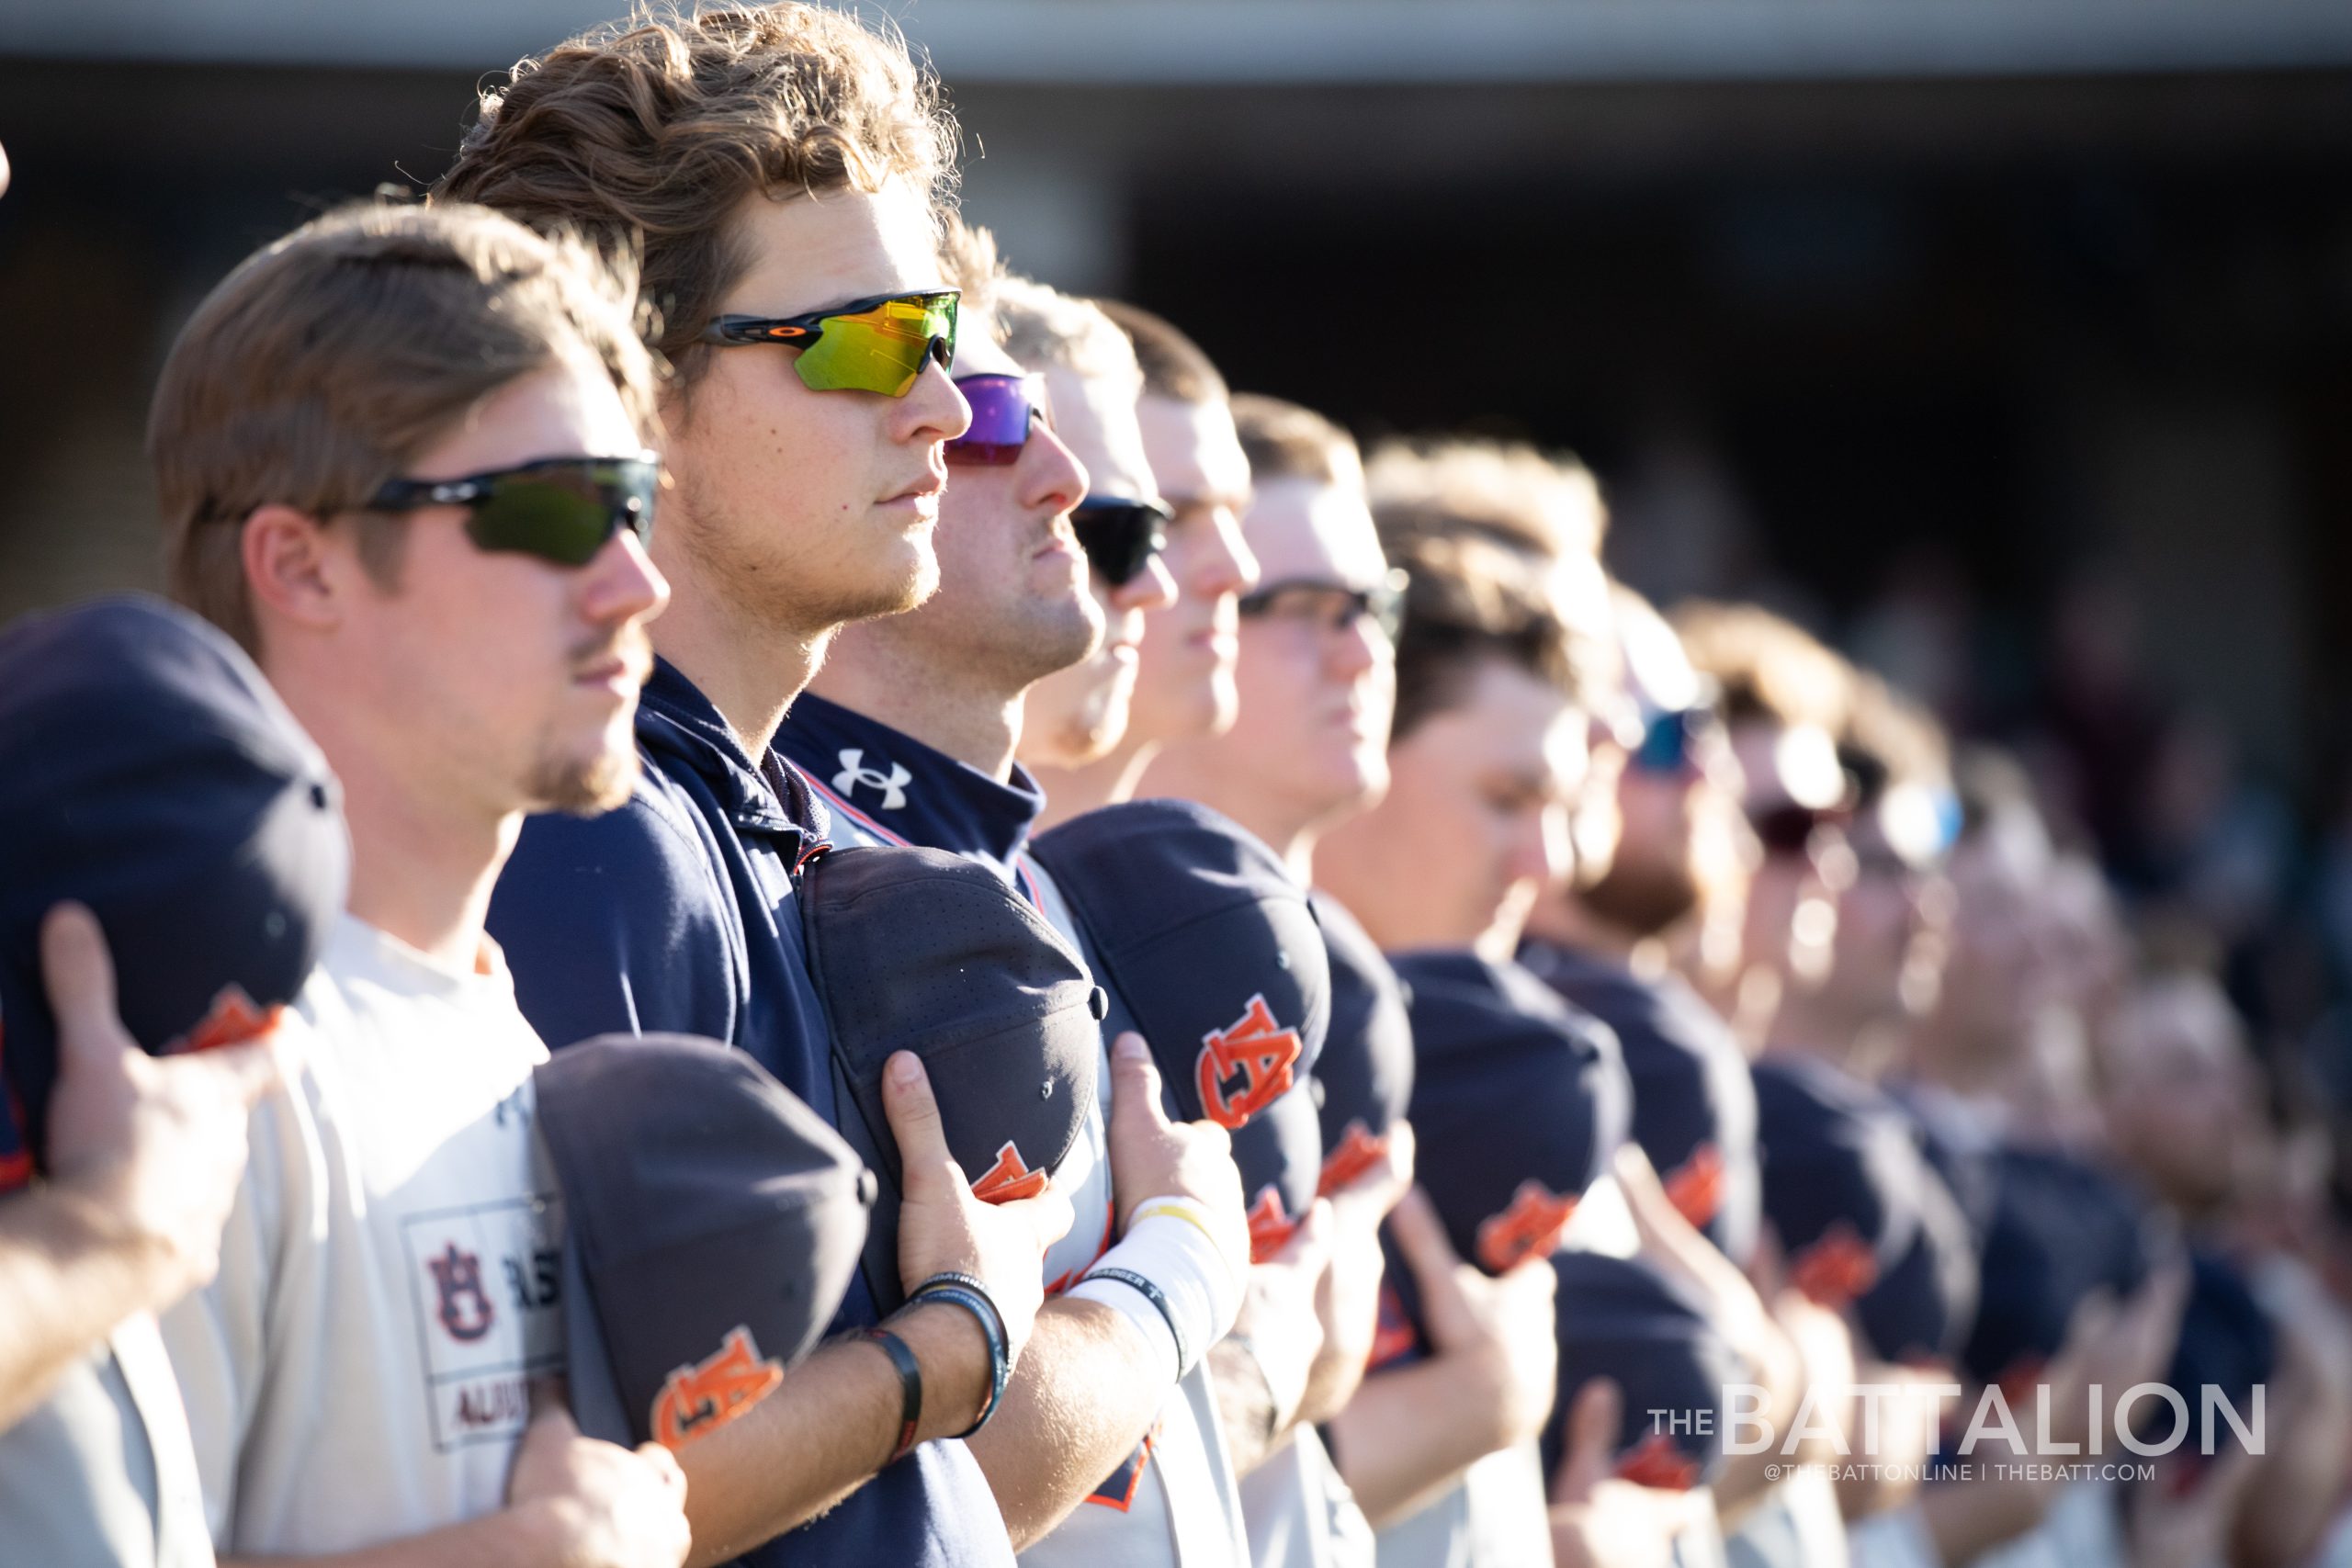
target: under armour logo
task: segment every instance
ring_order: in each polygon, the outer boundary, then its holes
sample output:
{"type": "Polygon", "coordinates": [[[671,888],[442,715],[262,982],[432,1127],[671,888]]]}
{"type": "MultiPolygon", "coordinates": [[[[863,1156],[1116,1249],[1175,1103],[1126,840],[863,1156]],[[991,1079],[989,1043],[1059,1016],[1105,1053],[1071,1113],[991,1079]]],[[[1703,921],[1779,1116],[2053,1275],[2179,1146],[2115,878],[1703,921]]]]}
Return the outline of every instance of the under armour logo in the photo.
{"type": "Polygon", "coordinates": [[[895,810],[904,807],[906,799],[904,786],[911,782],[913,776],[903,765],[894,762],[889,763],[888,772],[865,766],[863,748],[845,748],[837,752],[842,769],[832,777],[832,784],[846,796],[854,798],[857,788],[862,784],[882,791],[881,810],[895,810]]]}

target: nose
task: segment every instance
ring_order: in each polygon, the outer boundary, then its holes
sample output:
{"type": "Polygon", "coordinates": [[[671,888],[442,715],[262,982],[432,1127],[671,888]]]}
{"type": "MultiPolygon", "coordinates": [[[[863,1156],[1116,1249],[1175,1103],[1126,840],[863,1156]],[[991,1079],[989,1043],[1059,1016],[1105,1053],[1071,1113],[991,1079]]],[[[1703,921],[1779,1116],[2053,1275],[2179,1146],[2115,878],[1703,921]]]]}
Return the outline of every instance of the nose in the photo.
{"type": "Polygon", "coordinates": [[[1165,609],[1177,602],[1179,595],[1176,583],[1161,555],[1154,554],[1148,560],[1143,570],[1126,581],[1110,590],[1110,603],[1115,609],[1147,611],[1165,609]]]}
{"type": "Polygon", "coordinates": [[[1047,425],[1035,421],[1021,453],[1016,476],[1019,500],[1024,507],[1058,513],[1068,512],[1085,497],[1091,479],[1083,464],[1047,425]]]}
{"type": "Polygon", "coordinates": [[[623,530],[600,551],[584,571],[581,586],[582,614],[599,625],[619,625],[634,620],[650,620],[659,615],[671,600],[671,587],[634,531],[623,530]]]}
{"type": "Polygon", "coordinates": [[[1204,547],[1187,576],[1185,587],[1201,598],[1212,599],[1246,591],[1258,581],[1261,568],[1242,536],[1238,516],[1232,508],[1219,503],[1211,509],[1210,526],[1204,547]]]}
{"type": "Polygon", "coordinates": [[[1566,879],[1573,855],[1566,806],[1556,802],[1516,815],[1507,858],[1507,870],[1511,882],[1529,881],[1547,889],[1566,879]]]}
{"type": "Polygon", "coordinates": [[[1327,656],[1327,668],[1335,678],[1349,682],[1374,668],[1387,652],[1387,639],[1369,615],[1358,615],[1349,618],[1337,636],[1329,639],[1327,656]]]}
{"type": "Polygon", "coordinates": [[[958,438],[969,430],[972,416],[969,404],[935,355],[929,355],[907,394],[895,401],[893,423],[896,439],[910,445],[933,444],[958,438]]]}

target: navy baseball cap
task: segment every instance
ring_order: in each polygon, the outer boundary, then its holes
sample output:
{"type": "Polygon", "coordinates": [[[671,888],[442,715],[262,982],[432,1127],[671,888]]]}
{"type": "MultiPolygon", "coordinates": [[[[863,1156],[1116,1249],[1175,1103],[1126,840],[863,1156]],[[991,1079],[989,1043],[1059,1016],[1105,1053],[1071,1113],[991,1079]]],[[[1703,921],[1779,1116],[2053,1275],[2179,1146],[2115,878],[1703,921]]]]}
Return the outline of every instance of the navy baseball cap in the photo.
{"type": "Polygon", "coordinates": [[[124,1025],[151,1053],[228,1043],[253,1035],[300,992],[345,899],[349,852],[337,784],[319,751],[243,652],[213,626],[152,596],[118,596],[19,620],[0,633],[0,994],[6,1087],[25,1120],[26,1144],[0,1149],[0,1187],[27,1173],[45,1140],[46,1107],[55,1074],[56,1032],[39,964],[39,927],[61,900],[77,899],[95,911],[112,953],[124,1025]]]}
{"type": "Polygon", "coordinates": [[[1761,1198],[1756,1140],[1756,1097],[1747,1056],[1723,1020],[1686,984],[1670,975],[1653,981],[1637,976],[1623,964],[1532,938],[1521,945],[1519,961],[1572,1005],[1591,1013],[1616,1033],[1632,1087],[1631,1138],[1641,1146],[1678,1211],[1730,1258],[1744,1264],[1754,1253],[1761,1198]]]}
{"type": "Polygon", "coordinates": [[[1302,1078],[1232,1133],[1232,1155],[1242,1179],[1253,1261],[1263,1262],[1281,1251],[1317,1197],[1323,1163],[1322,1134],[1309,1080],[1302,1078]]]}
{"type": "Polygon", "coordinates": [[[1870,1087],[1828,1064],[1800,1057],[1772,1057],[1754,1064],[1764,1211],[1778,1235],[1791,1281],[1817,1303],[1841,1312],[1891,1273],[1912,1247],[1919,1225],[1919,1190],[1928,1174],[1901,1111],[1870,1087]]]}
{"type": "Polygon", "coordinates": [[[903,1299],[896,1248],[902,1168],[881,1092],[885,1062],[899,1049],[915,1052],[930,1076],[948,1145],[977,1195],[991,1201],[1034,1196],[1069,1153],[1094,1103],[1105,1001],[1076,953],[1024,897],[990,867],[954,853],[918,846],[870,845],[827,851],[807,863],[797,894],[808,966],[828,1023],[840,1128],[881,1180],[864,1258],[867,1283],[886,1313],[903,1299]]]}
{"type": "Polygon", "coordinates": [[[1329,964],[1324,937],[1306,896],[1269,848],[1229,818],[1191,801],[1155,799],[1109,806],[1079,817],[1036,838],[1030,850],[1066,899],[1080,929],[1088,960],[1110,994],[1109,1033],[1133,1029],[1148,1042],[1163,1076],[1170,1117],[1239,1128],[1310,1073],[1327,1037],[1330,1001],[1329,964]]]}
{"type": "Polygon", "coordinates": [[[1324,1164],[1318,1190],[1326,1195],[1345,1186],[1385,1157],[1390,1130],[1406,1116],[1414,1083],[1413,1037],[1404,988],[1374,942],[1348,910],[1318,892],[1309,898],[1321,925],[1330,970],[1330,1021],[1309,1082],[1318,1116],[1324,1164]]]}
{"type": "Polygon", "coordinates": [[[1981,1291],[1976,1319],[1963,1348],[1962,1365],[1977,1381],[2013,1389],[2031,1383],[2060,1348],[2075,1313],[2090,1293],[2102,1291],[2120,1300],[2137,1289],[2148,1273],[2151,1254],[2144,1214],[2132,1196],[2109,1176],[2083,1161],[2054,1151],[2004,1146],[1996,1156],[1995,1203],[1980,1257],[1981,1291]]]}
{"type": "Polygon", "coordinates": [[[775,1388],[825,1332],[857,1266],[875,1181],[840,1135],[744,1053],[687,1035],[605,1036],[563,1049],[535,1071],[538,1131],[556,1170],[565,1209],[563,1305],[572,1414],[583,1434],[628,1445],[654,1440],[674,1449],[736,1418],[775,1388]]]}
{"type": "MultiPolygon", "coordinates": [[[[2268,1381],[2277,1366],[2276,1329],[2243,1275],[2224,1256],[2195,1249],[2189,1255],[2190,1277],[2175,1350],[2163,1382],[2182,1397],[2191,1418],[2190,1432],[2201,1434],[2209,1389],[2251,1427],[2252,1390],[2268,1381]]],[[[2138,1410],[2139,1436],[2146,1442],[2161,1441],[2175,1419],[2166,1405],[2150,1400],[2138,1410]]],[[[2243,1448],[2225,1415],[2215,1414],[2216,1444],[2225,1440],[2243,1448]]],[[[2177,1450],[2191,1461],[2190,1485],[2204,1459],[2199,1443],[2191,1441],[2177,1450]]]]}
{"type": "Polygon", "coordinates": [[[1931,1164],[1925,1168],[1917,1194],[1918,1224],[1908,1249],[1855,1303],[1857,1318],[1868,1344],[1880,1360],[1899,1365],[1945,1364],[1955,1356],[1973,1325],[1979,1284],[1976,1241],[1963,1212],[1931,1164]]]}
{"type": "Polygon", "coordinates": [[[1742,1359],[1711,1322],[1702,1301],[1645,1260],[1565,1249],[1554,1255],[1558,1363],[1557,1396],[1541,1439],[1545,1475],[1554,1474],[1561,1460],[1567,1416],[1575,1398],[1591,1378],[1606,1376],[1618,1383],[1623,1397],[1612,1469],[1617,1477],[1651,1487],[1682,1491],[1712,1483],[1721,1467],[1726,1431],[1726,1388],[1747,1377],[1742,1359]]]}
{"type": "Polygon", "coordinates": [[[1516,962],[1492,962],[1466,951],[1408,953],[1392,960],[1407,988],[1418,1062],[1409,1114],[1416,1138],[1418,1183],[1429,1193],[1459,1254],[1494,1274],[1554,1249],[1575,1207],[1626,1134],[1630,1093],[1616,1043],[1604,1025],[1571,1008],[1516,962]]]}

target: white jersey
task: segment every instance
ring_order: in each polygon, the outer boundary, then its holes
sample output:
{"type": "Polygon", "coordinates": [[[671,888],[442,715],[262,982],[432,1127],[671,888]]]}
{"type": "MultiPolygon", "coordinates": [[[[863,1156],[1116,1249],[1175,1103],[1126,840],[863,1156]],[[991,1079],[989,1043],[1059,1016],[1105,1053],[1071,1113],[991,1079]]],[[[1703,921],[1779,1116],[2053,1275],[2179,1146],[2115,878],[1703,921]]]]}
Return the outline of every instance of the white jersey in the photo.
{"type": "Polygon", "coordinates": [[[224,1237],[219,1278],[165,1318],[164,1334],[182,1383],[213,1537],[223,1555],[335,1553],[421,1533],[498,1510],[528,1410],[527,1380],[562,1371],[560,1283],[560,1209],[551,1171],[533,1133],[532,1068],[548,1054],[516,1007],[503,961],[486,939],[475,973],[455,973],[348,915],[340,919],[297,1009],[311,1026],[300,1080],[255,1110],[249,1168],[224,1237]]]}
{"type": "Polygon", "coordinates": [[[1454,1485],[1421,1509],[1381,1529],[1376,1537],[1378,1568],[1548,1568],[1552,1559],[1548,1502],[1537,1444],[1531,1442],[1486,1455],[1471,1465],[1454,1485]]]}
{"type": "Polygon", "coordinates": [[[1242,1478],[1239,1484],[1252,1568],[1374,1568],[1375,1551],[1374,1533],[1313,1427],[1301,1426],[1255,1469],[1242,1478]]]}
{"type": "MultiPolygon", "coordinates": [[[[1094,1568],[1108,1562],[1125,1568],[1238,1568],[1250,1562],[1239,1495],[1204,1357],[1177,1385],[1145,1443],[1057,1528],[1019,1555],[1023,1568],[1094,1568]]],[[[1046,1253],[1048,1284],[1057,1290],[1071,1283],[1108,1247],[1115,1217],[1106,1143],[1112,1076],[1106,1043],[1099,1066],[1095,1107],[1076,1147],[1056,1173],[1056,1185],[1069,1193],[1080,1215],[1069,1235],[1046,1253]]],[[[1081,953],[1085,951],[1068,905],[1047,876],[1025,857],[1017,872],[1036,891],[1040,911],[1081,953]]]]}

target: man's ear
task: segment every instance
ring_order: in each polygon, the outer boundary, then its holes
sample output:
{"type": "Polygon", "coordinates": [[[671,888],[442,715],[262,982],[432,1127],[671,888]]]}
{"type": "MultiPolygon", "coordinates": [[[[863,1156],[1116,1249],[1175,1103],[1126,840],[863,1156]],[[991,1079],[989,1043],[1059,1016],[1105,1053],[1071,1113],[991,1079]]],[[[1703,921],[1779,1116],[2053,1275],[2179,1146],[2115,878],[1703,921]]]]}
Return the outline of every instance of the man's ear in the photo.
{"type": "Polygon", "coordinates": [[[248,518],[242,533],[241,556],[247,584],[257,612],[266,606],[270,615],[307,628],[322,630],[333,626],[341,617],[340,594],[347,590],[341,568],[346,563],[335,559],[320,521],[307,513],[277,502],[262,505],[248,518]]]}

